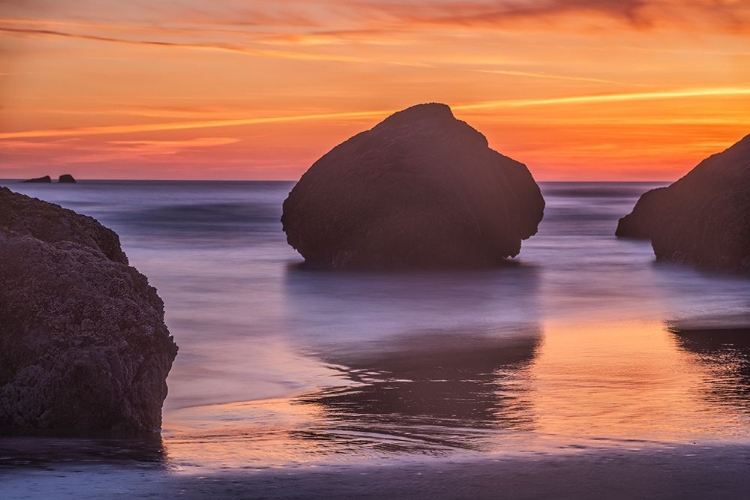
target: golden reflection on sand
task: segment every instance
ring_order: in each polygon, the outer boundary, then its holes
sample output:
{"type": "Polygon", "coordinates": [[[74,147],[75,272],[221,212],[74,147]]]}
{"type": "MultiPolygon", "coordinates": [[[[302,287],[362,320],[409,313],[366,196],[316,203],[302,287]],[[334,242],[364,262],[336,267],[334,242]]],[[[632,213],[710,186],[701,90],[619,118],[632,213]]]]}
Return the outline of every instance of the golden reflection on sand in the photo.
{"type": "Polygon", "coordinates": [[[337,360],[343,372],[371,373],[354,383],[342,375],[341,386],[324,388],[293,397],[185,408],[166,415],[164,442],[172,465],[189,470],[191,466],[232,467],[266,467],[291,463],[310,464],[343,460],[368,460],[386,455],[443,455],[460,450],[475,452],[549,452],[590,447],[624,447],[749,439],[750,393],[747,382],[747,343],[743,335],[726,349],[722,339],[708,341],[699,333],[686,340],[659,322],[603,323],[590,324],[551,322],[543,324],[541,341],[503,337],[478,343],[476,348],[454,342],[441,343],[432,335],[430,349],[406,347],[421,342],[397,343],[401,350],[364,357],[337,360]],[[450,390],[453,386],[467,388],[463,397],[450,390]],[[447,374],[465,374],[461,380],[446,380],[447,374]],[[431,370],[425,356],[433,360],[436,368],[431,370]],[[525,354],[517,360],[520,344],[525,354]],[[445,397],[442,404],[434,398],[445,397]]]}
{"type": "Polygon", "coordinates": [[[323,409],[312,406],[296,404],[291,397],[265,400],[202,406],[182,409],[171,413],[169,421],[165,423],[164,443],[171,463],[177,468],[188,470],[192,467],[208,465],[215,468],[230,467],[266,467],[292,463],[302,463],[319,461],[322,455],[331,451],[326,448],[325,443],[295,438],[296,434],[319,424],[323,417],[323,409]]]}
{"type": "Polygon", "coordinates": [[[736,415],[708,403],[704,396],[706,385],[713,373],[693,355],[679,348],[675,336],[660,322],[640,322],[587,325],[546,323],[544,341],[530,369],[533,405],[537,432],[556,436],[562,440],[585,438],[667,441],[684,441],[699,438],[718,438],[741,423],[736,415]]]}

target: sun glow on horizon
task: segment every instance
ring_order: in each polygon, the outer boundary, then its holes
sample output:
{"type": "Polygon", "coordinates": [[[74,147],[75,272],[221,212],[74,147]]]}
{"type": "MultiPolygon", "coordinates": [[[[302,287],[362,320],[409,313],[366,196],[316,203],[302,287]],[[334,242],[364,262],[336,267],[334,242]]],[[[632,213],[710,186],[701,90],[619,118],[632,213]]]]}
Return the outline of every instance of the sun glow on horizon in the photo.
{"type": "Polygon", "coordinates": [[[699,0],[677,3],[667,0],[585,3],[562,0],[535,2],[423,0],[406,4],[395,2],[294,1],[277,4],[228,0],[180,3],[169,0],[150,7],[93,0],[85,7],[70,1],[33,0],[0,6],[0,46],[5,54],[0,64],[0,177],[30,177],[65,170],[84,178],[296,179],[321,155],[350,136],[371,127],[392,112],[423,102],[445,102],[462,119],[486,135],[493,149],[527,164],[537,180],[667,180],[679,177],[705,157],[722,150],[750,132],[750,33],[742,29],[750,19],[750,7],[739,1],[719,4],[699,0]]]}

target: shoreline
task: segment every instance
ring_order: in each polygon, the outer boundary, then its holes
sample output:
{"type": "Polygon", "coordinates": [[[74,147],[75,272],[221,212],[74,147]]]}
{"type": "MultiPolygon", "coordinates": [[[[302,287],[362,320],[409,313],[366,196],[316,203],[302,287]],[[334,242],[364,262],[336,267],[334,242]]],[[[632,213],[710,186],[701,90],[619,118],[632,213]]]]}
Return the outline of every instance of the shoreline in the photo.
{"type": "Polygon", "coordinates": [[[0,470],[0,496],[9,500],[53,495],[57,498],[124,498],[175,497],[191,499],[226,498],[258,499],[263,498],[293,499],[298,498],[389,498],[430,499],[439,496],[443,498],[547,498],[566,499],[595,498],[651,498],[742,499],[750,497],[750,444],[720,446],[682,445],[667,449],[587,451],[561,455],[537,454],[505,456],[491,456],[466,460],[430,458],[400,461],[375,462],[369,465],[327,465],[254,469],[235,469],[210,473],[201,470],[186,473],[136,465],[128,466],[73,464],[64,467],[0,470]]]}

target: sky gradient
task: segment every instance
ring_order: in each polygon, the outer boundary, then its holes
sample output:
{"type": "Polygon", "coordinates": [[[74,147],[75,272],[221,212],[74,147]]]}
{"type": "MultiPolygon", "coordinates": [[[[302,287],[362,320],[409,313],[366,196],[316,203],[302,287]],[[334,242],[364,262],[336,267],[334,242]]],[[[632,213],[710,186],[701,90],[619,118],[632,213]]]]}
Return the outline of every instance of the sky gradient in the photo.
{"type": "Polygon", "coordinates": [[[706,156],[721,151],[750,132],[750,2],[739,0],[421,0],[406,2],[387,0],[334,0],[269,2],[229,0],[129,0],[0,0],[0,179],[69,173],[85,179],[297,179],[317,158],[353,134],[369,128],[394,111],[422,102],[445,102],[458,116],[486,135],[492,148],[527,164],[537,180],[675,180],[706,156]]]}

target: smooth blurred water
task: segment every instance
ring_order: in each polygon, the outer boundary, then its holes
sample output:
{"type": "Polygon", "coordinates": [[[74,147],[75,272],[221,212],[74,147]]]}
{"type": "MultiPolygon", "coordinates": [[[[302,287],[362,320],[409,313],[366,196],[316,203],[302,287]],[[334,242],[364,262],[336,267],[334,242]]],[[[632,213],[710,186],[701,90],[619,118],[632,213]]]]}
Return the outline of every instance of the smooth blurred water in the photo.
{"type": "Polygon", "coordinates": [[[543,183],[547,209],[538,234],[524,243],[516,266],[485,271],[396,273],[330,273],[299,269],[300,257],[286,244],[279,220],[282,202],[293,184],[282,182],[90,182],[67,185],[2,184],[94,217],[117,232],[132,264],[148,277],[166,303],[167,323],[181,349],[168,380],[170,393],[164,409],[163,456],[172,467],[259,467],[422,455],[451,456],[457,453],[501,453],[750,441],[750,279],[702,273],[680,266],[656,264],[649,243],[615,239],[616,220],[629,212],[640,194],[657,185],[640,183],[543,183]]]}

